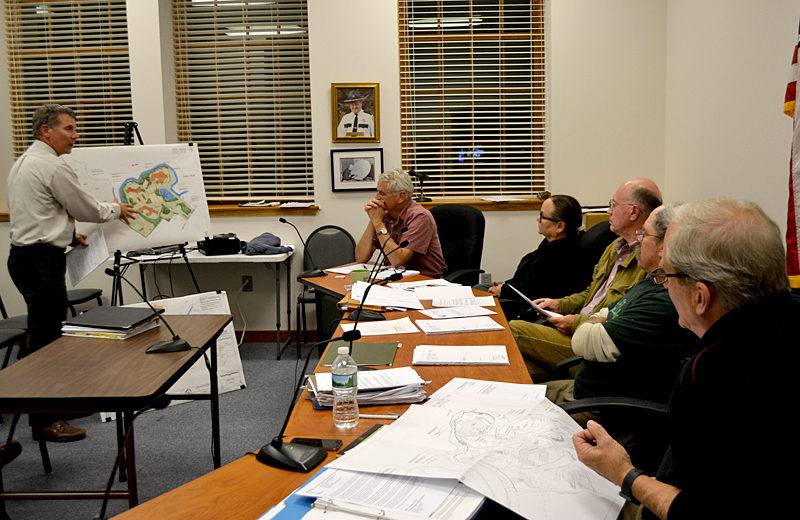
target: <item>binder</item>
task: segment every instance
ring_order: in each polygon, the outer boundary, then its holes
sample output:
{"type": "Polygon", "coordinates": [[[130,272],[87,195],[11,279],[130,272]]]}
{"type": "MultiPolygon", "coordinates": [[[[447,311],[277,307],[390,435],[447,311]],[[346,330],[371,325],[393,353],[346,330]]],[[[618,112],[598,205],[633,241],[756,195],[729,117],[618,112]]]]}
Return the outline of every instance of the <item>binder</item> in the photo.
{"type": "MultiPolygon", "coordinates": [[[[75,317],[69,319],[64,322],[65,325],[106,329],[125,331],[138,326],[148,320],[155,318],[153,311],[149,308],[106,306],[97,306],[75,317]]],[[[163,309],[157,309],[158,313],[163,313],[163,309]]]]}

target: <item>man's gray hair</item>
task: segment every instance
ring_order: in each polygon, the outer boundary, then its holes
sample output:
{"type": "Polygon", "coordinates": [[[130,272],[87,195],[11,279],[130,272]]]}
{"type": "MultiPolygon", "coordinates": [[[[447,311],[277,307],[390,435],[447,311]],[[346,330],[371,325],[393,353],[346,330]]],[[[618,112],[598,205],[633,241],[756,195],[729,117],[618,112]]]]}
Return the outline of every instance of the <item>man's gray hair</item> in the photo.
{"type": "Polygon", "coordinates": [[[57,126],[59,115],[66,114],[75,119],[77,114],[71,108],[56,104],[46,104],[37,108],[32,119],[32,130],[34,139],[40,138],[42,133],[42,126],[46,124],[53,129],[57,126]]]}
{"type": "Polygon", "coordinates": [[[406,199],[410,201],[413,197],[413,182],[409,174],[401,169],[397,168],[392,170],[384,172],[380,175],[378,181],[385,181],[387,184],[387,190],[394,195],[404,191],[406,194],[406,199]]]}
{"type": "Polygon", "coordinates": [[[654,225],[656,238],[661,241],[663,241],[667,230],[671,222],[675,219],[676,211],[675,206],[669,205],[665,205],[656,215],[654,225]]]}
{"type": "Polygon", "coordinates": [[[666,260],[677,272],[687,274],[692,280],[678,279],[685,285],[697,280],[709,283],[718,294],[723,307],[728,310],[737,309],[748,303],[757,301],[769,295],[789,291],[789,284],[785,269],[785,253],[779,228],[756,203],[725,198],[719,198],[684,204],[678,208],[672,231],[666,244],[666,260]]]}

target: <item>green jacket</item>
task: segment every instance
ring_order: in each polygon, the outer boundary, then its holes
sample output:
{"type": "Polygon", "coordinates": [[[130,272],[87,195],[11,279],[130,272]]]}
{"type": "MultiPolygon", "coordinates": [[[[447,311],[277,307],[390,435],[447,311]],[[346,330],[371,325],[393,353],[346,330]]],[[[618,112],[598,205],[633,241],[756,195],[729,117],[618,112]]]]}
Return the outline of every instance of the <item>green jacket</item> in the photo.
{"type": "MultiPolygon", "coordinates": [[[[594,269],[591,283],[584,291],[567,296],[558,300],[561,314],[576,314],[591,300],[596,292],[603,284],[607,278],[617,258],[617,244],[624,241],[624,237],[614,241],[607,247],[594,269]]],[[[619,266],[618,271],[604,298],[597,305],[594,312],[603,308],[618,300],[632,287],[645,277],[647,273],[638,266],[638,248],[619,266]]],[[[590,316],[585,315],[576,315],[573,322],[573,331],[590,316]]]]}

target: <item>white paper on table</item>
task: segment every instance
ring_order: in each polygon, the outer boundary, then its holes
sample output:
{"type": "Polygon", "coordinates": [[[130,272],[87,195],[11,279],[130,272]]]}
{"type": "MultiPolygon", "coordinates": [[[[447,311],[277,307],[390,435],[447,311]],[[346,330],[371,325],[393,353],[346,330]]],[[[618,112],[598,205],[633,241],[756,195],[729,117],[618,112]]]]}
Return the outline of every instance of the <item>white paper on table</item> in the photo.
{"type": "Polygon", "coordinates": [[[451,284],[446,286],[430,286],[416,287],[415,292],[416,296],[421,300],[430,300],[442,298],[448,299],[463,298],[471,298],[474,296],[471,287],[455,284],[451,284]]]}
{"type": "Polygon", "coordinates": [[[438,279],[422,280],[407,282],[389,282],[389,286],[393,288],[412,291],[419,287],[439,287],[451,285],[458,285],[441,278],[438,279]]]}
{"type": "Polygon", "coordinates": [[[494,296],[472,296],[474,297],[450,298],[436,298],[432,300],[432,306],[437,307],[457,307],[470,306],[495,307],[496,305],[494,296]]]}
{"type": "Polygon", "coordinates": [[[328,499],[346,509],[348,503],[372,508],[376,511],[385,511],[403,514],[421,518],[428,518],[438,509],[458,484],[456,479],[429,479],[391,475],[384,475],[333,469],[326,469],[324,472],[297,491],[297,495],[328,499]]]}
{"type": "Polygon", "coordinates": [[[505,345],[473,345],[457,346],[435,345],[417,345],[413,353],[412,365],[508,365],[509,361],[505,345]]]}
{"type": "Polygon", "coordinates": [[[324,270],[334,273],[341,274],[349,274],[355,270],[371,270],[372,266],[365,264],[356,264],[340,267],[328,268],[324,270]]]}
{"type": "Polygon", "coordinates": [[[479,306],[466,306],[462,307],[446,307],[442,308],[421,310],[420,312],[433,319],[443,319],[463,317],[485,316],[497,314],[496,312],[479,306]]]}
{"type": "MultiPolygon", "coordinates": [[[[400,367],[397,368],[381,370],[359,371],[357,379],[358,391],[364,391],[394,388],[410,385],[423,385],[425,382],[412,367],[400,367]]],[[[321,372],[315,374],[316,388],[318,392],[332,392],[331,372],[321,372]]]]}
{"type": "Polygon", "coordinates": [[[384,307],[399,307],[409,309],[415,309],[419,310],[424,308],[418,298],[412,293],[398,289],[376,285],[371,285],[365,282],[358,281],[351,287],[351,299],[361,302],[367,288],[371,287],[363,304],[384,307]]]}
{"type": "Polygon", "coordinates": [[[492,499],[526,518],[592,520],[616,517],[624,504],[617,487],[578,461],[571,437],[582,429],[568,414],[546,399],[527,400],[501,399],[491,395],[451,395],[446,399],[432,399],[424,405],[412,405],[398,420],[377,432],[370,441],[361,444],[327,466],[332,468],[434,478],[456,478],[475,491],[492,499]]]}
{"type": "Polygon", "coordinates": [[[87,238],[88,246],[80,246],[74,247],[66,254],[66,262],[67,268],[72,286],[76,285],[95,269],[107,261],[109,255],[107,246],[102,228],[98,226],[88,234],[87,238]]]}
{"type": "MultiPolygon", "coordinates": [[[[374,321],[368,322],[360,322],[356,325],[363,336],[416,333],[420,332],[418,328],[414,326],[409,317],[407,316],[403,318],[395,320],[374,321]]],[[[342,323],[341,327],[343,331],[348,331],[353,329],[356,323],[342,323]]]]}
{"type": "Polygon", "coordinates": [[[427,334],[438,334],[489,331],[504,330],[504,327],[488,316],[477,316],[479,317],[456,318],[441,320],[417,320],[416,324],[421,330],[427,334]]]}
{"type": "Polygon", "coordinates": [[[522,293],[514,287],[509,284],[506,284],[514,291],[535,310],[540,314],[542,314],[547,317],[562,317],[563,315],[556,312],[550,311],[545,309],[541,307],[535,303],[522,293]]]}

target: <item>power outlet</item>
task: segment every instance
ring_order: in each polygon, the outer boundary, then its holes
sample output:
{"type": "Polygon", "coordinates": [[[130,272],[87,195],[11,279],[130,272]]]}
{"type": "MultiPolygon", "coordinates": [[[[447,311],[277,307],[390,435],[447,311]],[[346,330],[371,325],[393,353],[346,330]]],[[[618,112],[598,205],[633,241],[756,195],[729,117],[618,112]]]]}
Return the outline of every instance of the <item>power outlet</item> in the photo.
{"type": "Polygon", "coordinates": [[[487,273],[481,273],[480,276],[480,284],[485,285],[491,285],[492,283],[492,278],[491,273],[485,272],[487,273]]]}
{"type": "Polygon", "coordinates": [[[253,279],[252,275],[243,275],[242,278],[242,291],[245,292],[252,292],[253,290],[253,279]]]}

